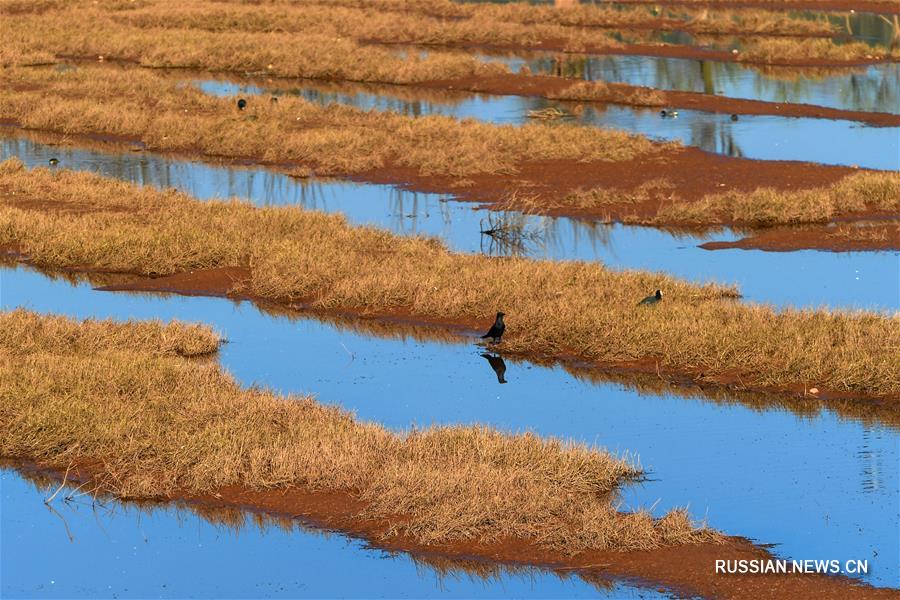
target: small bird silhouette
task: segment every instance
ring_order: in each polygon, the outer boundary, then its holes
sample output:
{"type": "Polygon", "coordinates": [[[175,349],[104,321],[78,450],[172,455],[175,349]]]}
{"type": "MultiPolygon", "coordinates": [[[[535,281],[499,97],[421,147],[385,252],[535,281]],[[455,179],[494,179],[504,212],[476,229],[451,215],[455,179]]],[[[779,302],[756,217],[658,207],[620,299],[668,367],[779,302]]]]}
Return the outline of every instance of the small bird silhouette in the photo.
{"type": "Polygon", "coordinates": [[[646,305],[652,305],[657,303],[662,300],[662,295],[661,290],[657,289],[654,294],[646,297],[639,302],[637,306],[646,305]]]}
{"type": "Polygon", "coordinates": [[[733,121],[738,121],[739,118],[737,114],[732,114],[730,118],[732,122],[733,121]]]}
{"type": "Polygon", "coordinates": [[[239,110],[244,110],[247,104],[247,102],[244,98],[240,98],[237,102],[237,106],[239,110]]]}
{"type": "Polygon", "coordinates": [[[506,313],[498,312],[494,323],[486,334],[480,337],[483,339],[491,338],[492,342],[490,343],[499,343],[505,330],[505,325],[503,319],[506,313]]]}
{"type": "Polygon", "coordinates": [[[505,378],[506,366],[504,361],[501,356],[491,353],[482,353],[481,356],[487,360],[497,377],[498,383],[503,384],[507,383],[505,378]]]}
{"type": "Polygon", "coordinates": [[[59,164],[59,160],[57,158],[53,157],[49,159],[48,164],[51,166],[55,166],[59,164]]]}
{"type": "Polygon", "coordinates": [[[665,109],[660,111],[660,116],[663,118],[669,117],[672,118],[677,118],[678,114],[678,110],[669,109],[665,109]]]}

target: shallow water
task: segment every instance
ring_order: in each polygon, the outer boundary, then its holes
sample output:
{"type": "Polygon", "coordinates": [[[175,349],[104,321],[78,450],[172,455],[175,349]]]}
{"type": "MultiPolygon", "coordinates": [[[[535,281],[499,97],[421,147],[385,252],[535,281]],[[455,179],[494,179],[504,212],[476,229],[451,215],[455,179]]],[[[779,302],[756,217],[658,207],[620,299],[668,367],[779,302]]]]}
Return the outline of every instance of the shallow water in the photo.
{"type": "MultiPolygon", "coordinates": [[[[299,180],[262,169],[241,169],[187,161],[150,153],[115,153],[41,144],[28,138],[0,137],[0,160],[15,155],[29,165],[45,165],[51,156],[59,157],[62,167],[87,170],[145,185],[179,188],[201,198],[240,196],[260,205],[292,204],[323,211],[343,213],[351,223],[376,225],[404,235],[424,234],[441,237],[454,250],[495,254],[520,254],[537,258],[597,260],[617,269],[642,269],[661,271],[693,281],[715,281],[738,284],[746,299],[778,305],[851,307],[897,310],[900,306],[900,252],[837,253],[812,251],[781,253],[740,250],[707,251],[697,247],[704,239],[691,236],[678,237],[653,228],[595,224],[571,219],[529,216],[514,212],[500,213],[476,208],[474,204],[450,201],[439,195],[410,193],[390,186],[299,180]],[[480,233],[490,221],[503,218],[521,230],[525,239],[521,245],[503,245],[480,233]]],[[[710,236],[714,239],[735,239],[734,233],[726,232],[710,236]]]]}
{"type": "Polygon", "coordinates": [[[306,530],[295,524],[289,530],[279,526],[282,522],[257,521],[246,515],[240,527],[233,527],[234,512],[221,514],[224,521],[205,519],[187,507],[170,506],[143,507],[106,501],[103,506],[92,506],[88,496],[71,503],[55,501],[51,510],[42,501],[53,492],[28,482],[15,471],[4,469],[0,471],[0,491],[3,559],[1,593],[3,597],[30,598],[184,598],[335,597],[366,598],[432,597],[465,598],[478,597],[579,598],[583,597],[658,598],[667,597],[652,590],[634,588],[624,584],[600,582],[596,587],[576,577],[563,578],[544,571],[524,569],[516,571],[497,568],[486,577],[460,569],[444,573],[403,554],[392,554],[368,548],[362,543],[339,535],[306,530]]]}
{"type": "Polygon", "coordinates": [[[564,76],[589,80],[625,83],[662,89],[697,92],[729,97],[783,103],[803,103],[857,111],[896,113],[900,104],[898,85],[900,81],[900,65],[894,63],[828,71],[815,71],[771,66],[765,70],[749,65],[693,59],[633,56],[565,55],[561,66],[556,65],[556,56],[545,54],[489,57],[485,60],[500,60],[510,65],[516,71],[526,65],[533,74],[558,74],[560,68],[564,76]]]}
{"type": "MultiPolygon", "coordinates": [[[[481,423],[509,431],[528,430],[598,444],[618,453],[632,452],[650,472],[650,481],[626,487],[622,498],[624,508],[651,507],[656,515],[685,504],[695,518],[707,518],[711,526],[764,543],[776,543],[775,553],[790,558],[870,559],[869,581],[879,585],[900,585],[895,567],[900,558],[896,535],[898,523],[898,432],[872,419],[843,418],[833,411],[789,412],[771,405],[732,400],[720,402],[674,395],[674,390],[643,394],[627,383],[592,383],[558,367],[550,368],[506,360],[506,385],[500,385],[491,366],[472,341],[448,336],[449,343],[433,341],[407,330],[385,328],[382,336],[369,335],[371,321],[348,320],[338,325],[311,319],[266,315],[249,303],[207,298],[168,297],[99,292],[82,283],[75,286],[21,268],[0,270],[0,301],[4,310],[22,306],[38,311],[88,317],[181,319],[206,322],[224,334],[228,341],[221,351],[221,363],[244,384],[258,383],[285,392],[314,392],[320,400],[355,410],[361,419],[378,421],[397,429],[436,423],[481,423]]],[[[61,532],[55,532],[62,551],[79,554],[77,547],[64,545],[61,532]]],[[[104,561],[126,553],[103,550],[104,561]]]]}
{"type": "MultiPolygon", "coordinates": [[[[772,160],[796,160],[890,170],[900,169],[900,128],[874,127],[850,121],[770,116],[740,116],[736,123],[728,115],[681,109],[677,118],[661,118],[658,109],[641,109],[611,105],[604,108],[597,105],[584,104],[582,113],[565,121],[588,126],[618,129],[641,134],[660,140],[675,140],[711,152],[730,156],[772,160]]],[[[368,110],[392,111],[412,116],[436,114],[503,124],[519,124],[530,121],[528,111],[553,106],[570,113],[577,104],[514,96],[464,95],[442,102],[425,93],[422,100],[402,99],[391,94],[408,94],[409,90],[395,87],[327,86],[310,82],[288,88],[270,88],[259,82],[238,83],[221,79],[201,79],[194,82],[201,90],[213,95],[228,96],[288,93],[321,104],[340,103],[368,110]]],[[[623,57],[636,59],[637,68],[650,58],[644,57],[623,57]]]]}

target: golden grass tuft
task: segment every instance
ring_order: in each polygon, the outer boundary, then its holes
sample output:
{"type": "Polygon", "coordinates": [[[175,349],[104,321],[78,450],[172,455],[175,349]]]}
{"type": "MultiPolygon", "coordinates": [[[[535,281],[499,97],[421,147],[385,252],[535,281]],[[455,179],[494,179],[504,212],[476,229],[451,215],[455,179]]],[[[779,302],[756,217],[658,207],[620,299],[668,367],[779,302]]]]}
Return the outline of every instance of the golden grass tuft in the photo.
{"type": "Polygon", "coordinates": [[[661,209],[653,221],[668,224],[701,224],[731,223],[754,226],[768,226],[782,224],[821,223],[827,222],[839,214],[874,212],[897,213],[900,209],[900,174],[891,172],[862,172],[846,177],[830,187],[796,191],[780,191],[764,187],[748,193],[731,192],[707,196],[697,202],[668,204],[661,209]]]}
{"type": "Polygon", "coordinates": [[[583,81],[571,85],[557,92],[548,94],[548,98],[560,100],[569,100],[596,101],[628,104],[638,106],[662,106],[666,104],[666,99],[663,92],[652,88],[636,86],[611,84],[598,81],[583,81]]]}
{"type": "Polygon", "coordinates": [[[186,345],[201,347],[216,335],[207,329],[174,325],[100,322],[81,323],[20,310],[0,315],[0,323],[22,332],[23,341],[0,337],[0,454],[56,465],[93,463],[99,489],[126,498],[151,498],[213,492],[227,486],[277,490],[287,487],[349,493],[366,503],[360,518],[392,519],[394,532],[412,536],[428,545],[467,540],[524,539],[567,554],[589,549],[633,550],[722,539],[715,532],[694,526],[682,510],[654,520],[647,512],[619,513],[612,507],[613,493],[621,483],[639,476],[638,468],[597,448],[531,435],[508,435],[482,427],[436,427],[396,434],[376,424],[361,422],[340,408],[323,406],[310,397],[280,396],[263,389],[243,389],[216,363],[193,362],[171,353],[161,353],[158,334],[173,328],[182,335],[197,337],[186,345]],[[62,344],[46,333],[57,331],[82,339],[103,339],[88,346],[62,344]]]}
{"type": "Polygon", "coordinates": [[[99,133],[138,138],[153,148],[260,160],[278,163],[300,162],[319,174],[355,174],[393,166],[413,169],[422,175],[463,176],[480,173],[515,173],[520,162],[559,159],[586,161],[599,160],[625,160],[666,147],[637,135],[572,125],[559,127],[536,124],[521,126],[487,124],[468,119],[461,121],[442,116],[410,117],[388,112],[366,111],[340,105],[319,106],[300,98],[283,96],[276,105],[263,99],[251,100],[247,110],[238,114],[233,99],[209,97],[193,87],[152,72],[82,68],[64,73],[48,70],[15,70],[0,74],[0,84],[9,87],[0,108],[0,119],[16,121],[28,128],[69,133],[99,133]]]}
{"type": "Polygon", "coordinates": [[[25,170],[19,162],[7,161],[0,169],[0,244],[18,247],[35,265],[59,268],[85,266],[105,270],[155,275],[218,267],[245,267],[252,273],[240,290],[254,296],[284,302],[303,302],[322,310],[401,314],[424,320],[488,326],[496,309],[508,313],[508,335],[502,347],[510,352],[611,363],[637,363],[751,387],[813,385],[821,389],[896,398],[900,392],[900,370],[895,359],[900,342],[899,315],[784,309],[734,302],[734,287],[691,284],[662,274],[636,271],[616,272],[594,263],[500,259],[449,252],[439,240],[401,237],[374,228],[349,226],[344,218],[295,208],[256,207],[240,201],[200,201],[174,191],[162,192],[82,173],[44,169],[25,170]],[[665,301],[651,309],[636,306],[636,302],[657,288],[664,289],[665,301]]]}

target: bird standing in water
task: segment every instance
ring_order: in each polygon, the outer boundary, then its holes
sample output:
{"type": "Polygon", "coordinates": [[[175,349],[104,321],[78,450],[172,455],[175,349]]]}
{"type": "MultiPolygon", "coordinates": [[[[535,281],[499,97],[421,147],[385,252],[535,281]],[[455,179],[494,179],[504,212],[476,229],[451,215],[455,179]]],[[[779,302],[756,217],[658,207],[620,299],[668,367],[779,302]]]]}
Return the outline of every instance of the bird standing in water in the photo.
{"type": "Polygon", "coordinates": [[[56,158],[54,157],[49,159],[48,164],[51,166],[55,166],[59,164],[59,160],[56,158]]]}
{"type": "Polygon", "coordinates": [[[247,102],[244,98],[240,98],[237,102],[237,106],[239,110],[244,110],[247,104],[247,102]]]}
{"type": "Polygon", "coordinates": [[[485,340],[489,338],[493,341],[491,343],[499,343],[505,330],[505,325],[503,319],[506,313],[498,312],[494,323],[486,334],[480,337],[485,340]]]}
{"type": "Polygon", "coordinates": [[[654,294],[646,297],[639,302],[637,306],[646,305],[652,305],[657,303],[662,300],[662,295],[661,290],[657,289],[654,294]]]}

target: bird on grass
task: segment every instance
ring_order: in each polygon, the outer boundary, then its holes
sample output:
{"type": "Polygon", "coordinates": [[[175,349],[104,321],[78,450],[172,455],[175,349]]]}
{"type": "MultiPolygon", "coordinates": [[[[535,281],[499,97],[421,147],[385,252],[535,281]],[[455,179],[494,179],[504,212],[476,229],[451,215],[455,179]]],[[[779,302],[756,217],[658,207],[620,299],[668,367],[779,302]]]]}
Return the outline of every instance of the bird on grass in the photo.
{"type": "Polygon", "coordinates": [[[59,160],[57,158],[53,157],[49,159],[48,164],[51,166],[55,166],[59,164],[59,160]]]}
{"type": "Polygon", "coordinates": [[[240,98],[237,102],[237,106],[239,110],[244,110],[247,104],[247,102],[244,98],[240,98]]]}
{"type": "Polygon", "coordinates": [[[505,325],[503,319],[506,313],[498,312],[494,323],[486,334],[480,337],[483,339],[491,338],[491,343],[499,343],[505,330],[505,325]]]}
{"type": "Polygon", "coordinates": [[[662,300],[662,295],[661,290],[657,289],[654,294],[648,296],[641,300],[638,304],[638,306],[647,305],[652,305],[657,303],[662,300]]]}
{"type": "Polygon", "coordinates": [[[506,368],[505,361],[497,354],[485,352],[480,355],[487,360],[497,377],[498,383],[503,384],[507,383],[505,376],[506,368]]]}

